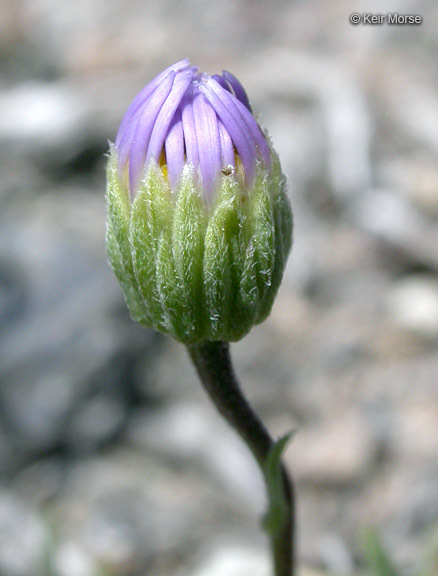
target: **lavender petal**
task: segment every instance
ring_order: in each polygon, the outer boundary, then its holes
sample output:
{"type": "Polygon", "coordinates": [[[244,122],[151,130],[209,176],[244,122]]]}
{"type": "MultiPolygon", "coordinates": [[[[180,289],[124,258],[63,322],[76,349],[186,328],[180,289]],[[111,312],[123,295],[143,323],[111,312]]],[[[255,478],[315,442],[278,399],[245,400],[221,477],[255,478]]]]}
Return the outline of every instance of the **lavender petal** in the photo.
{"type": "Polygon", "coordinates": [[[236,105],[240,112],[242,117],[246,124],[255,142],[262,159],[266,167],[266,168],[270,169],[271,165],[271,153],[265,137],[253,115],[240,101],[236,101],[236,105]]]}
{"type": "Polygon", "coordinates": [[[120,142],[124,135],[125,131],[136,113],[157,87],[170,72],[176,72],[187,69],[190,65],[190,60],[187,58],[170,66],[159,74],[140,91],[131,103],[126,112],[123,118],[118,131],[115,142],[116,148],[119,148],[120,142]]]}
{"type": "Polygon", "coordinates": [[[247,127],[235,105],[236,98],[222,88],[216,81],[208,77],[204,77],[203,82],[199,85],[199,89],[205,96],[212,106],[228,132],[229,133],[239,155],[249,183],[253,182],[256,161],[257,157],[255,143],[252,137],[248,132],[247,127]]]}
{"type": "Polygon", "coordinates": [[[211,77],[219,83],[223,88],[229,92],[233,91],[232,90],[231,87],[227,81],[225,80],[223,76],[216,74],[211,76],[211,77]]]}
{"type": "Polygon", "coordinates": [[[145,103],[143,110],[137,125],[130,149],[129,162],[129,181],[131,194],[134,195],[136,191],[143,174],[147,150],[151,134],[157,117],[172,88],[176,73],[171,71],[145,103]]]}
{"type": "Polygon", "coordinates": [[[116,147],[118,151],[118,169],[120,174],[122,173],[126,165],[129,156],[130,150],[136,129],[140,118],[143,112],[143,108],[139,108],[132,118],[130,122],[126,127],[123,133],[123,135],[116,147]]]}
{"type": "Polygon", "coordinates": [[[193,109],[193,100],[192,95],[187,94],[187,98],[183,98],[182,105],[182,119],[186,156],[186,161],[192,164],[197,170],[199,166],[199,156],[197,138],[193,109]]]}
{"type": "Polygon", "coordinates": [[[150,139],[146,159],[146,163],[152,158],[158,161],[161,153],[168,129],[176,110],[193,78],[194,72],[192,69],[176,74],[175,80],[169,95],[162,107],[156,119],[150,139]]]}
{"type": "Polygon", "coordinates": [[[124,178],[128,171],[130,193],[134,197],[139,183],[150,160],[160,161],[164,150],[166,157],[167,175],[172,191],[177,188],[185,163],[191,164],[202,180],[203,188],[208,199],[212,196],[222,169],[236,166],[236,155],[240,159],[248,186],[253,182],[257,164],[260,160],[267,168],[271,167],[271,155],[268,143],[251,111],[248,97],[240,81],[230,72],[224,71],[222,75],[199,74],[186,58],[169,67],[150,82],[133,100],[122,120],[116,139],[115,145],[118,152],[118,165],[120,176],[124,178]]]}
{"type": "Polygon", "coordinates": [[[250,140],[254,142],[263,161],[268,169],[271,165],[271,157],[269,148],[265,138],[253,115],[243,103],[239,100],[218,87],[214,82],[210,82],[211,86],[215,90],[217,94],[221,93],[224,101],[237,122],[238,116],[244,124],[243,130],[250,140]]]}
{"type": "Polygon", "coordinates": [[[219,119],[218,124],[219,132],[221,147],[221,151],[222,167],[225,168],[229,166],[235,166],[235,156],[233,144],[231,138],[229,134],[222,123],[219,119]]]}
{"type": "Polygon", "coordinates": [[[168,177],[171,190],[176,190],[184,165],[184,135],[182,121],[181,110],[179,107],[172,120],[165,142],[165,147],[168,177]]]}
{"type": "Polygon", "coordinates": [[[223,78],[230,84],[232,88],[237,99],[251,112],[252,111],[247,94],[243,86],[237,78],[233,74],[229,72],[224,70],[222,73],[223,78]]]}
{"type": "Polygon", "coordinates": [[[219,133],[217,116],[214,110],[202,94],[198,92],[195,97],[193,103],[193,108],[197,138],[199,155],[199,166],[202,177],[202,182],[204,190],[208,198],[211,198],[221,169],[221,145],[219,133]]]}

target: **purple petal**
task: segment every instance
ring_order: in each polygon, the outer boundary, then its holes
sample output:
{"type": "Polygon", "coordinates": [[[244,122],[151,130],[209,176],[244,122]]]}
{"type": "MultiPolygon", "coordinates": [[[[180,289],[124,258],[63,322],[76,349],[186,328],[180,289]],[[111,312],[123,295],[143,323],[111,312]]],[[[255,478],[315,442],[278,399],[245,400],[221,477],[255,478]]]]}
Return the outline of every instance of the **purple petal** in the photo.
{"type": "Polygon", "coordinates": [[[229,134],[222,123],[219,119],[218,123],[219,133],[221,145],[221,149],[222,167],[225,168],[229,166],[235,166],[235,156],[233,144],[231,138],[229,134]]]}
{"type": "Polygon", "coordinates": [[[190,60],[187,58],[172,65],[159,74],[140,91],[129,106],[123,118],[118,131],[115,142],[116,148],[119,148],[120,142],[127,128],[134,116],[138,111],[141,106],[149,97],[166,76],[172,71],[177,72],[181,70],[184,70],[190,66],[190,60]]]}
{"type": "Polygon", "coordinates": [[[141,91],[132,102],[123,119],[116,138],[116,146],[119,156],[119,172],[124,178],[129,167],[129,187],[133,197],[150,159],[159,161],[164,148],[166,156],[167,173],[171,190],[177,188],[185,163],[192,164],[200,175],[206,195],[212,195],[222,168],[236,165],[236,152],[239,157],[248,183],[252,183],[257,163],[261,159],[268,168],[272,164],[269,146],[252,113],[247,95],[241,83],[233,74],[224,71],[223,76],[202,74],[185,59],[168,68],[160,74],[141,91]]]}
{"type": "Polygon", "coordinates": [[[264,162],[267,169],[270,169],[271,165],[271,155],[270,150],[265,137],[253,115],[240,101],[236,101],[236,105],[238,108],[255,142],[259,152],[264,162]]]}
{"type": "Polygon", "coordinates": [[[165,142],[165,148],[169,183],[170,183],[171,190],[175,190],[178,184],[184,165],[184,137],[181,112],[180,107],[173,117],[165,142]]]}
{"type": "MultiPolygon", "coordinates": [[[[222,91],[224,100],[237,121],[236,114],[238,114],[246,127],[245,132],[250,134],[250,138],[255,144],[265,165],[269,169],[271,166],[271,156],[269,148],[265,138],[253,115],[243,103],[239,100],[226,92],[222,91]]],[[[219,89],[216,84],[216,91],[219,95],[219,89]]],[[[215,89],[214,83],[212,81],[211,84],[212,88],[215,89]]]]}
{"type": "Polygon", "coordinates": [[[213,193],[217,179],[220,173],[221,165],[221,145],[218,126],[218,122],[216,114],[212,107],[200,92],[194,97],[193,108],[197,138],[199,155],[199,165],[202,178],[203,187],[209,199],[213,193]]]}
{"type": "MultiPolygon", "coordinates": [[[[146,101],[143,101],[136,112],[134,112],[129,122],[123,131],[120,129],[118,134],[119,142],[116,141],[116,147],[119,151],[118,168],[121,175],[126,164],[137,125],[140,117],[141,117],[146,101]]],[[[164,82],[168,76],[174,74],[175,71],[171,71],[163,78],[162,82],[164,82]]],[[[188,68],[194,73],[198,68],[195,67],[188,68]]]]}
{"type": "Polygon", "coordinates": [[[172,88],[176,72],[170,72],[157,88],[155,92],[151,95],[144,105],[142,113],[138,121],[133,140],[130,148],[129,159],[129,181],[131,194],[134,195],[136,191],[143,174],[147,150],[151,134],[157,117],[172,88]]]}
{"type": "Polygon", "coordinates": [[[223,77],[231,86],[237,99],[251,112],[252,112],[248,97],[246,92],[243,86],[237,78],[233,74],[229,72],[224,70],[222,73],[223,77]]]}
{"type": "Polygon", "coordinates": [[[236,106],[236,98],[225,90],[214,80],[208,76],[204,76],[203,81],[199,86],[199,90],[203,93],[212,106],[228,132],[236,148],[242,163],[247,178],[249,182],[253,181],[255,166],[257,157],[255,143],[251,135],[236,106]]]}
{"type": "Polygon", "coordinates": [[[182,105],[182,122],[183,126],[186,157],[187,162],[193,164],[195,168],[199,168],[199,156],[196,130],[193,111],[193,96],[186,93],[187,97],[183,98],[182,105]]]}
{"type": "Polygon", "coordinates": [[[129,154],[132,143],[137,126],[139,120],[143,112],[143,108],[141,106],[133,116],[130,122],[126,127],[121,138],[120,139],[118,145],[116,145],[118,152],[118,169],[120,174],[122,174],[128,159],[129,154]]]}
{"type": "Polygon", "coordinates": [[[216,74],[212,76],[211,77],[219,83],[223,88],[229,92],[231,92],[231,87],[228,83],[222,76],[216,74]]]}
{"type": "Polygon", "coordinates": [[[146,164],[151,157],[158,161],[163,148],[163,145],[172,119],[185,93],[193,78],[194,72],[192,69],[176,74],[175,80],[169,95],[162,107],[156,119],[150,139],[146,159],[146,164]]]}

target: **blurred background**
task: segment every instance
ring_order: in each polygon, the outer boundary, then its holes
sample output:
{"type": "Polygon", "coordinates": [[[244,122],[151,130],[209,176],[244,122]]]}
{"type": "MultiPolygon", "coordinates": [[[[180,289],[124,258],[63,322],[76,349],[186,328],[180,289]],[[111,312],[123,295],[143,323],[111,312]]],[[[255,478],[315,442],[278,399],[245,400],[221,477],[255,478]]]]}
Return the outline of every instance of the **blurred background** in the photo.
{"type": "Polygon", "coordinates": [[[182,346],[135,325],[129,318],[120,289],[105,259],[105,154],[127,106],[138,91],[162,69],[185,56],[209,74],[228,69],[242,79],[262,124],[269,129],[288,175],[295,220],[295,244],[272,316],[233,349],[236,367],[248,396],[275,436],[299,428],[285,458],[297,482],[301,574],[365,575],[364,530],[374,527],[400,575],[431,575],[438,567],[438,100],[437,91],[438,3],[419,0],[355,1],[151,0],[0,0],[0,576],[269,576],[267,542],[257,523],[264,509],[263,485],[250,455],[206,400],[182,346]],[[421,14],[421,26],[351,26],[348,16],[353,12],[421,14]]]}

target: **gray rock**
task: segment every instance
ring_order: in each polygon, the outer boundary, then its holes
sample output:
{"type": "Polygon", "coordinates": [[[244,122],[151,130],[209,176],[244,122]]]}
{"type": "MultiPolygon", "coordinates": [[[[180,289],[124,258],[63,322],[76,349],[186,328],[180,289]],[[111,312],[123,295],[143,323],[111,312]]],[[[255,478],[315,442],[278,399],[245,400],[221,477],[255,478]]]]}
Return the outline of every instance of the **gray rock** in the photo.
{"type": "Polygon", "coordinates": [[[419,275],[407,277],[401,280],[394,285],[386,300],[386,310],[391,320],[399,327],[426,337],[438,337],[438,276],[419,275]]]}
{"type": "Polygon", "coordinates": [[[48,531],[38,514],[24,502],[4,491],[0,495],[0,572],[8,576],[34,576],[43,570],[50,540],[48,531]]]}
{"type": "Polygon", "coordinates": [[[53,458],[40,459],[26,467],[22,464],[22,469],[16,475],[14,479],[14,487],[17,494],[23,498],[26,502],[30,502],[35,506],[43,506],[54,500],[59,495],[62,488],[66,473],[66,468],[60,459],[53,458]]]}
{"type": "Polygon", "coordinates": [[[121,398],[109,395],[107,391],[103,391],[97,396],[86,399],[82,406],[78,407],[71,419],[67,435],[67,441],[69,445],[80,451],[92,451],[115,438],[118,432],[120,432],[126,419],[126,409],[121,398]]]}
{"type": "Polygon", "coordinates": [[[53,561],[53,567],[57,576],[96,576],[99,572],[99,568],[82,549],[73,542],[63,542],[57,549],[53,561]]]}
{"type": "Polygon", "coordinates": [[[403,255],[408,261],[426,266],[436,271],[438,267],[438,261],[436,247],[438,243],[438,231],[435,225],[416,211],[413,205],[395,191],[382,189],[369,190],[352,200],[349,208],[351,217],[356,224],[378,239],[386,243],[391,247],[396,249],[399,255],[403,255]]]}
{"type": "MultiPolygon", "coordinates": [[[[342,199],[370,185],[370,138],[366,107],[357,81],[346,66],[330,57],[316,58],[307,53],[279,49],[274,47],[250,61],[247,75],[252,79],[254,92],[262,91],[270,102],[277,97],[281,104],[286,98],[290,102],[294,97],[301,102],[305,99],[313,105],[320,115],[318,126],[314,123],[315,132],[313,133],[316,151],[320,149],[322,138],[330,184],[334,192],[342,199]],[[284,70],[294,70],[293,74],[284,74],[284,70]]],[[[288,114],[286,104],[283,117],[288,114]]]]}
{"type": "Polygon", "coordinates": [[[333,533],[321,538],[318,548],[322,563],[331,573],[348,576],[352,573],[354,568],[353,555],[343,538],[333,533]]]}
{"type": "MultiPolygon", "coordinates": [[[[150,340],[146,329],[140,334],[125,312],[121,292],[107,264],[101,239],[101,248],[96,254],[62,233],[62,219],[56,226],[42,213],[32,221],[23,215],[20,224],[3,228],[0,237],[0,249],[21,273],[16,273],[11,280],[22,295],[19,308],[16,301],[9,299],[8,310],[4,312],[8,327],[0,332],[0,346],[2,361],[0,368],[0,418],[3,423],[4,431],[30,453],[51,450],[62,445],[80,446],[96,446],[113,437],[122,426],[130,392],[128,386],[121,377],[126,365],[123,354],[127,359],[135,355],[135,350],[147,348],[150,340]],[[96,397],[89,406],[83,406],[88,397],[96,397]],[[118,318],[120,308],[124,312],[121,322],[118,318]]],[[[63,218],[70,223],[67,203],[63,218]]]]}
{"type": "Polygon", "coordinates": [[[287,453],[290,466],[297,478],[308,485],[314,484],[322,486],[346,486],[363,481],[370,469],[375,457],[375,446],[367,424],[359,415],[351,412],[345,415],[339,415],[331,420],[311,429],[301,429],[294,438],[293,447],[287,453]]]}
{"type": "Polygon", "coordinates": [[[188,403],[178,403],[164,410],[151,414],[147,412],[137,414],[128,431],[130,440],[137,446],[162,453],[178,463],[188,467],[194,465],[208,471],[216,482],[220,482],[225,492],[232,496],[236,509],[255,516],[263,512],[264,486],[260,472],[251,454],[243,442],[214,411],[213,407],[201,402],[196,404],[188,403]]]}
{"type": "Polygon", "coordinates": [[[157,457],[145,452],[129,450],[125,448],[103,457],[89,459],[73,467],[65,486],[60,512],[63,519],[62,538],[73,542],[95,563],[106,567],[116,574],[130,572],[141,575],[144,567],[182,554],[208,540],[212,535],[211,517],[219,519],[229,513],[229,504],[220,494],[216,495],[213,488],[199,476],[193,466],[173,470],[159,461],[157,457]]]}
{"type": "Polygon", "coordinates": [[[227,542],[218,545],[209,552],[205,556],[196,567],[187,572],[183,571],[180,576],[268,576],[271,572],[270,562],[267,553],[258,548],[251,548],[244,544],[238,544],[234,541],[233,543],[227,542]]]}
{"type": "Polygon", "coordinates": [[[83,98],[72,91],[71,87],[65,84],[50,83],[24,83],[4,91],[0,94],[0,141],[24,141],[29,146],[41,145],[50,146],[58,145],[62,142],[66,142],[71,135],[84,126],[85,121],[83,98]]]}

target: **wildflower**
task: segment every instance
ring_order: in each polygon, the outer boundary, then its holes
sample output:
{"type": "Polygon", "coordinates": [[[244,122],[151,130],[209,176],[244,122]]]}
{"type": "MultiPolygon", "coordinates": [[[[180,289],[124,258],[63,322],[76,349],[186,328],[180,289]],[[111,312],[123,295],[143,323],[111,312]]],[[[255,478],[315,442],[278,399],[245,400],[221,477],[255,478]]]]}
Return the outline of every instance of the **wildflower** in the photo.
{"type": "Polygon", "coordinates": [[[228,72],[211,76],[199,72],[186,59],[164,70],[137,95],[126,112],[109,155],[107,178],[108,225],[107,244],[110,262],[122,286],[132,317],[147,326],[171,335],[186,344],[204,341],[233,341],[242,338],[253,326],[266,318],[270,311],[281,280],[291,244],[292,218],[286,188],[278,157],[253,115],[245,90],[235,76],[228,72]]]}

